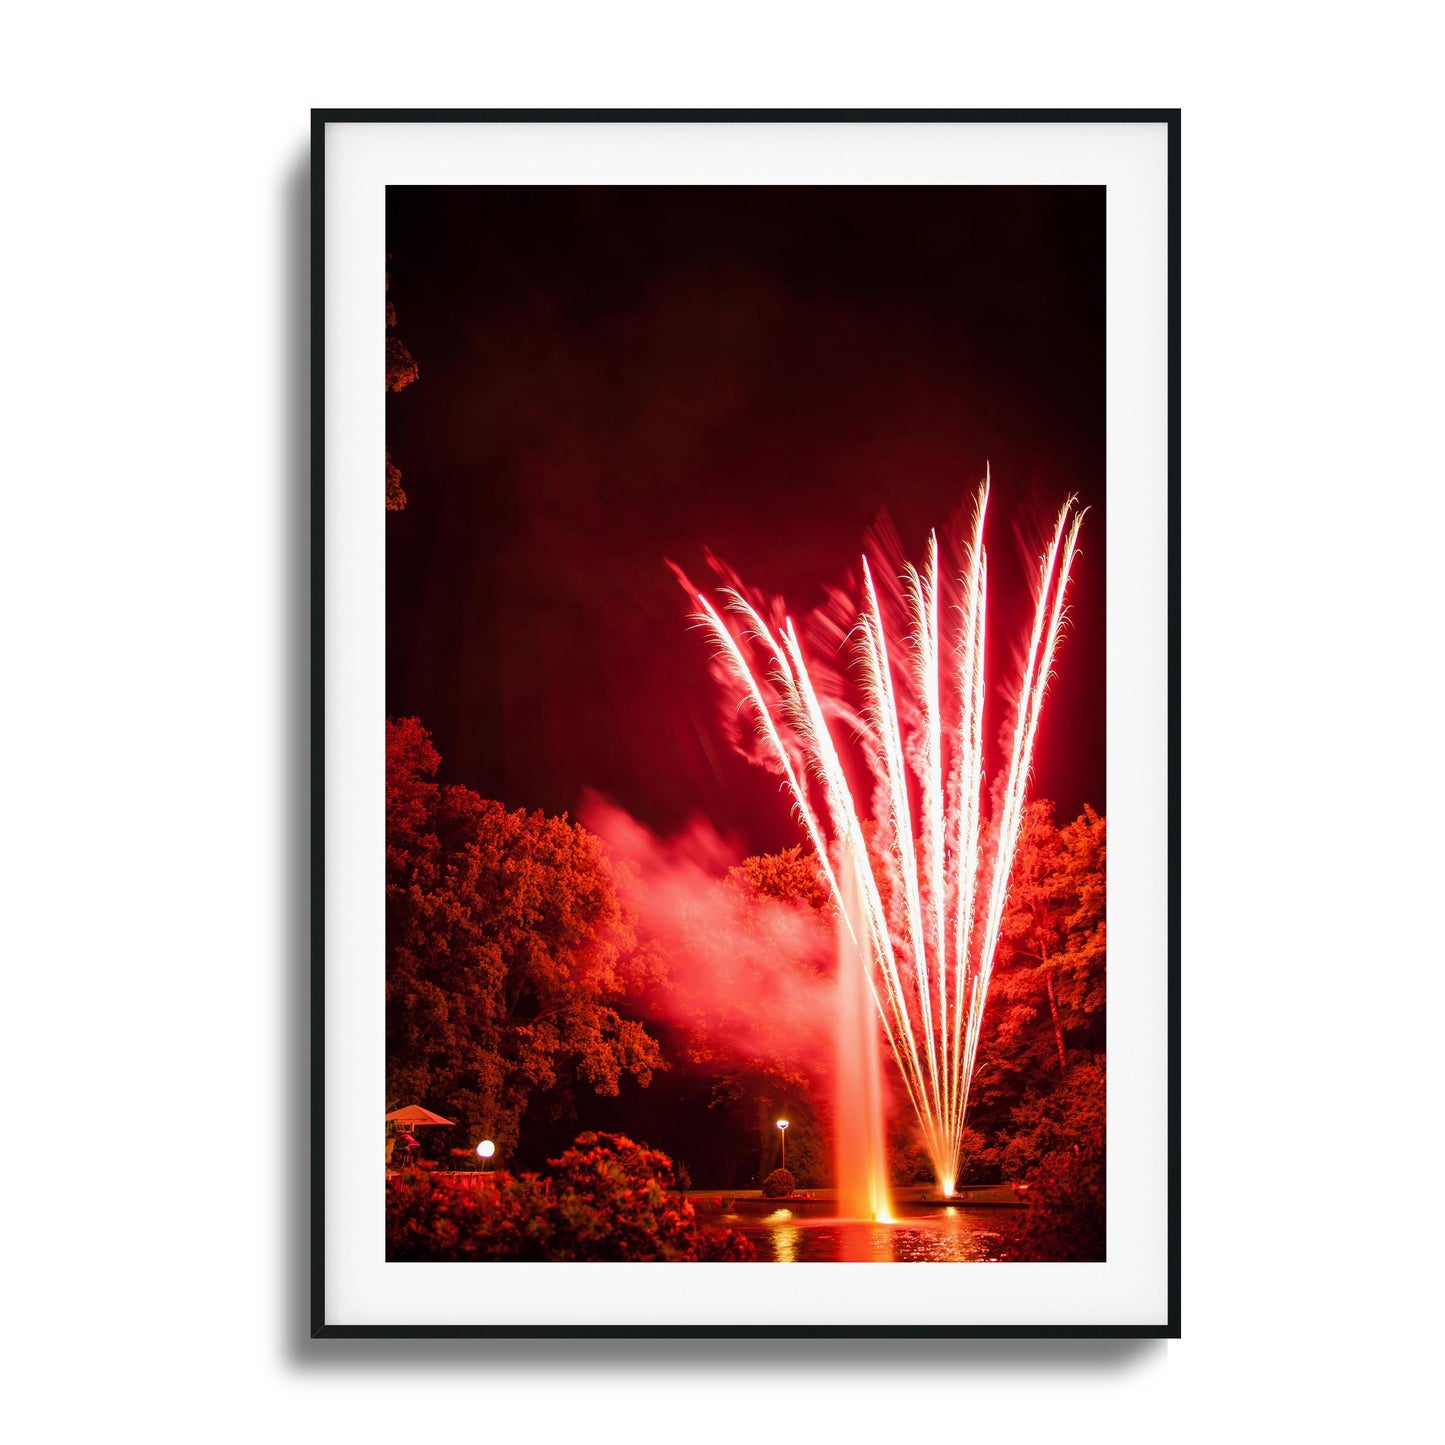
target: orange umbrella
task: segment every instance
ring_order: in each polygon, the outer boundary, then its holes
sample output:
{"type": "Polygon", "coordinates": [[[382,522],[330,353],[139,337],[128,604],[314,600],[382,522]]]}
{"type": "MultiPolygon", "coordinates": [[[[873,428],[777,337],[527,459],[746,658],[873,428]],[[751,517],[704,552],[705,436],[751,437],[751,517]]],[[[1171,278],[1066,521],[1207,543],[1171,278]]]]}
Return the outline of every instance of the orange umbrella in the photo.
{"type": "Polygon", "coordinates": [[[434,1125],[443,1126],[451,1126],[456,1122],[444,1118],[418,1105],[411,1105],[386,1114],[385,1121],[409,1128],[434,1125]]]}

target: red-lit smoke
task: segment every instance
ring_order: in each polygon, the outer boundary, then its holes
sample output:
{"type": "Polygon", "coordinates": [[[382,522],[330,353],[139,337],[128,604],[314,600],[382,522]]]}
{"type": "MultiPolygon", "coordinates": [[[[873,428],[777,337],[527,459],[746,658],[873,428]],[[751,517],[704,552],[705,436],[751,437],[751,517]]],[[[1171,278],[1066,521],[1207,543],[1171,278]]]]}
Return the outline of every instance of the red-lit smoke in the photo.
{"type": "Polygon", "coordinates": [[[742,857],[707,822],[695,821],[675,837],[664,841],[608,800],[593,793],[583,800],[581,822],[605,840],[618,863],[619,887],[627,906],[637,916],[639,939],[659,952],[657,979],[646,1000],[650,1011],[687,1030],[694,1058],[763,1069],[802,1081],[832,1070],[835,950],[832,909],[758,893],[735,869],[742,857]]]}

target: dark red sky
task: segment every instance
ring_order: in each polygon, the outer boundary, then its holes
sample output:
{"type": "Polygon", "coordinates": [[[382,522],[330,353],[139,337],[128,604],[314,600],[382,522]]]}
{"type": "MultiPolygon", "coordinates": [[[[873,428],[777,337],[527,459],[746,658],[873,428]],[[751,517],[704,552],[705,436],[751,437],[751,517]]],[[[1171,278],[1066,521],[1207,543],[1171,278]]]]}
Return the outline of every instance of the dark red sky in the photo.
{"type": "Polygon", "coordinates": [[[420,381],[388,399],[388,443],[410,501],[388,519],[388,712],[423,719],[443,755],[443,775],[511,805],[574,811],[584,788],[597,789],[664,833],[699,811],[751,849],[798,841],[777,781],[728,751],[705,641],[687,626],[687,602],[664,563],[671,556],[698,577],[705,545],[801,615],[847,570],[880,507],[890,512],[912,556],[992,464],[990,645],[999,660],[1028,607],[1016,530],[1032,535],[1071,490],[1090,508],[1073,598],[1074,620],[1040,732],[1034,794],[1054,798],[1065,816],[1104,799],[1104,192],[1102,188],[389,188],[388,244],[397,333],[419,361],[420,381]]]}

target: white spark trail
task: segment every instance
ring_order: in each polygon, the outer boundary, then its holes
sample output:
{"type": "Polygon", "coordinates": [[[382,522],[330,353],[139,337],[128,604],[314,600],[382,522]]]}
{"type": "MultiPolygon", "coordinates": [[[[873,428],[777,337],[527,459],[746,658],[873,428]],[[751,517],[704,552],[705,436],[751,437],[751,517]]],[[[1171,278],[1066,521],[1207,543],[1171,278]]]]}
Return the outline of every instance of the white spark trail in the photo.
{"type": "Polygon", "coordinates": [[[857,943],[839,872],[848,869],[856,880],[873,963],[865,966],[869,990],[943,1192],[952,1194],[961,1164],[962,1139],[991,976],[1021,827],[1039,722],[1061,632],[1083,514],[1072,496],[1064,503],[1037,568],[1032,626],[1016,699],[1008,763],[987,850],[983,814],[988,567],[984,536],[990,482],[987,474],[978,492],[958,578],[957,629],[945,647],[939,541],[933,533],[921,569],[907,564],[900,579],[909,630],[890,647],[887,617],[866,555],[856,626],[862,665],[862,707],[832,703],[833,715],[854,719],[885,815],[870,821],[857,804],[794,624],[788,617],[776,631],[738,588],[725,589],[725,611],[697,592],[698,620],[714,638],[731,678],[755,715],[758,733],[780,768],[833,899],[857,943]],[[761,646],[772,669],[763,675],[748,660],[761,646]],[[917,783],[917,825],[909,780],[917,783]],[[877,830],[877,846],[869,848],[869,823],[877,830]]]}

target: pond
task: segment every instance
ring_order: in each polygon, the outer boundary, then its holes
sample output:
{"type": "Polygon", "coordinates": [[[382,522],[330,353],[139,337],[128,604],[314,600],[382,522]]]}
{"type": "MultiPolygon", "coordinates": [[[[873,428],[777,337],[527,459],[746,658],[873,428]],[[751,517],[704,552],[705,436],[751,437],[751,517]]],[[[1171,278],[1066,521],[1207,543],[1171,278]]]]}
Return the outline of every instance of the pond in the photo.
{"type": "Polygon", "coordinates": [[[1012,1238],[1022,1211],[1016,1206],[924,1205],[899,1201],[894,1207],[896,1222],[885,1224],[838,1218],[806,1202],[786,1201],[776,1205],[750,1200],[708,1215],[708,1221],[728,1226],[752,1240],[760,1262],[983,1262],[998,1260],[1001,1251],[1012,1238]]]}

